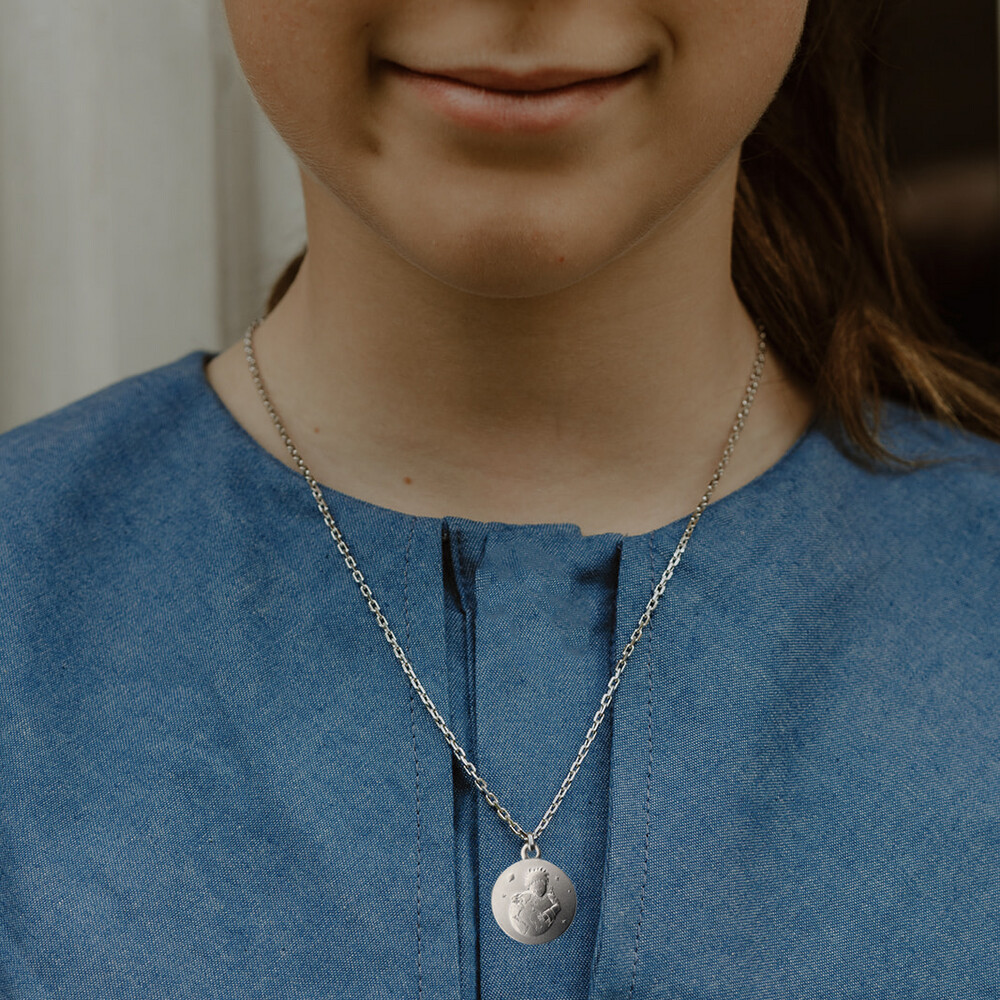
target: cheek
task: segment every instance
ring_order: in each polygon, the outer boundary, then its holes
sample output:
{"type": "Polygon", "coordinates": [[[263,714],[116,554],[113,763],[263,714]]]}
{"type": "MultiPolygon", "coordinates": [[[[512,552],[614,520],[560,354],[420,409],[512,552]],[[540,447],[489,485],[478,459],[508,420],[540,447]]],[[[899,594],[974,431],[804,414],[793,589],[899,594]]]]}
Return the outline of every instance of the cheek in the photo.
{"type": "Polygon", "coordinates": [[[307,162],[331,135],[360,128],[356,113],[348,114],[348,110],[363,106],[364,94],[358,92],[366,78],[370,35],[387,0],[261,0],[224,0],[234,48],[252,91],[279,133],[299,156],[307,162]]]}
{"type": "Polygon", "coordinates": [[[678,0],[666,14],[678,27],[674,33],[676,84],[690,93],[692,107],[697,103],[704,111],[743,125],[743,131],[748,131],[767,107],[777,90],[793,57],[802,32],[808,0],[678,0]]]}

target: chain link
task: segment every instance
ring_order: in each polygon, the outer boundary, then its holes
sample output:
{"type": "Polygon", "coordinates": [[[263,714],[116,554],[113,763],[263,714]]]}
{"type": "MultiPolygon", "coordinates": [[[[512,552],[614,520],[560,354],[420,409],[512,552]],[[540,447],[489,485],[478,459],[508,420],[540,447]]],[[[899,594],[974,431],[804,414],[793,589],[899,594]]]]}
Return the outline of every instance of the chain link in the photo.
{"type": "Polygon", "coordinates": [[[247,330],[242,341],[250,374],[260,399],[294,463],[306,481],[336,547],[375,620],[414,690],[465,772],[499,817],[524,844],[523,857],[528,849],[538,851],[537,841],[555,815],[587,756],[623,676],[626,667],[652,617],[729,462],[758,390],[766,358],[766,335],[763,326],[758,327],[757,353],[750,378],[725,447],[711,478],[627,643],[616,662],[612,675],[578,753],[552,802],[531,833],[520,825],[502,805],[476,769],[419,679],[365,578],[329,508],[319,485],[284,427],[276,410],[265,390],[253,349],[253,335],[261,320],[256,320],[247,330]]]}

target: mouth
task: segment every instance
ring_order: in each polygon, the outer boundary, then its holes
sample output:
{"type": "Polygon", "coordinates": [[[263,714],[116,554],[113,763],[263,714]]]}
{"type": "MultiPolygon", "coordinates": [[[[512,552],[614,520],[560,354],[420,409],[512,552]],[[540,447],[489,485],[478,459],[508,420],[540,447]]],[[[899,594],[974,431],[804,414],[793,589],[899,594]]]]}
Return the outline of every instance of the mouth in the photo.
{"type": "Polygon", "coordinates": [[[463,126],[495,133],[544,133],[565,127],[602,103],[648,69],[648,63],[622,71],[612,71],[559,67],[539,68],[526,73],[515,73],[491,67],[473,67],[417,69],[388,61],[385,65],[389,73],[436,111],[463,126]]]}
{"type": "Polygon", "coordinates": [[[603,71],[555,67],[538,69],[524,73],[515,73],[498,69],[483,67],[426,70],[414,69],[397,64],[389,64],[396,69],[422,76],[440,79],[500,93],[536,95],[580,85],[610,81],[633,75],[644,69],[645,65],[622,71],[603,71]]]}

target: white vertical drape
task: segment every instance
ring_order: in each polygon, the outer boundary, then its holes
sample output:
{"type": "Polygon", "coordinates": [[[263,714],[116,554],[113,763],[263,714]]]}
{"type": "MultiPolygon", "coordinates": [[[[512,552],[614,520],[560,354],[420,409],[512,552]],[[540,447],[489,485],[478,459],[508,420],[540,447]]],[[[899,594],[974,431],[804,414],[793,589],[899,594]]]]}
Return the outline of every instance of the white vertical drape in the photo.
{"type": "Polygon", "coordinates": [[[218,349],[237,338],[260,307],[269,282],[305,241],[296,165],[255,106],[232,53],[219,0],[0,0],[0,431],[12,427],[121,378],[174,359],[195,348],[218,349]]]}

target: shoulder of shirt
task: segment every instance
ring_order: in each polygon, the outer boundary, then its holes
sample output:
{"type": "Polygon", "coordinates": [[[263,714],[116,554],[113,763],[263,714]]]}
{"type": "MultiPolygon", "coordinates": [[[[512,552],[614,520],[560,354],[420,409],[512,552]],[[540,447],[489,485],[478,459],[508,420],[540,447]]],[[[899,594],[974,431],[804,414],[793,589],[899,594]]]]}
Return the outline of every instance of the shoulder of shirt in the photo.
{"type": "Polygon", "coordinates": [[[889,499],[909,497],[918,509],[922,505],[934,507],[941,501],[950,498],[961,501],[968,509],[996,509],[1000,476],[1000,443],[933,419],[898,403],[889,402],[883,406],[878,427],[878,438],[892,455],[902,460],[900,464],[873,462],[851,455],[850,450],[832,442],[829,451],[838,453],[839,474],[831,465],[831,488],[862,488],[889,499]]]}
{"type": "Polygon", "coordinates": [[[829,433],[817,432],[805,464],[794,465],[784,484],[796,499],[798,514],[813,510],[819,519],[812,522],[827,540],[854,538],[860,545],[877,546],[883,556],[922,554],[935,560],[962,551],[968,561],[999,582],[1000,564],[1000,443],[926,417],[900,404],[888,403],[882,410],[878,431],[880,442],[895,456],[912,464],[872,463],[853,457],[829,433]]]}
{"type": "Polygon", "coordinates": [[[995,508],[1000,475],[1000,443],[943,423],[895,403],[889,403],[883,409],[879,431],[881,440],[893,455],[914,464],[900,467],[884,466],[862,467],[870,476],[897,480],[903,489],[922,494],[936,484],[940,484],[957,497],[962,493],[970,504],[984,503],[988,507],[995,508]]]}
{"type": "MultiPolygon", "coordinates": [[[[6,523],[80,517],[79,503],[100,493],[108,493],[130,477],[165,471],[163,466],[190,454],[193,426],[203,414],[208,387],[202,370],[206,352],[193,352],[171,363],[120,381],[104,389],[0,435],[0,505],[6,523]]],[[[0,523],[0,539],[9,532],[0,523]]]]}

